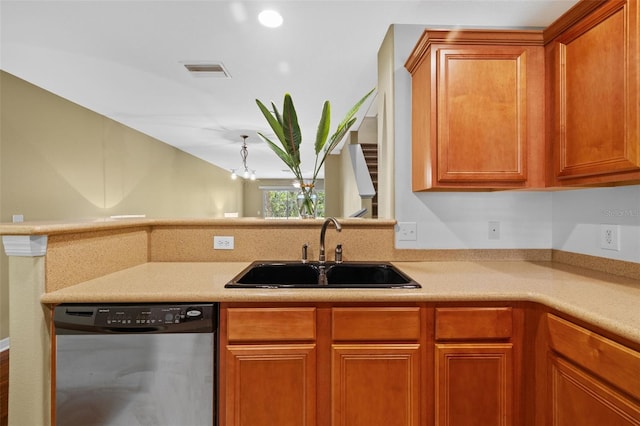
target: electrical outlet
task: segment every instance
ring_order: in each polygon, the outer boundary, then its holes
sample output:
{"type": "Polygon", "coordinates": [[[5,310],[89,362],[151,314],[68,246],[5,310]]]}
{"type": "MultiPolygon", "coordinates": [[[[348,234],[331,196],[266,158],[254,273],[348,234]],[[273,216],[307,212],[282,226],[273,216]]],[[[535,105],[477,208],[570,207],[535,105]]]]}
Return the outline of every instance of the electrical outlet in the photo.
{"type": "Polygon", "coordinates": [[[500,222],[498,221],[489,221],[488,224],[488,239],[491,240],[499,240],[500,238],[500,222]]]}
{"type": "Polygon", "coordinates": [[[401,241],[417,241],[417,226],[416,222],[400,222],[397,224],[398,240],[401,241]]]}
{"type": "Polygon", "coordinates": [[[600,249],[619,251],[620,249],[620,240],[619,225],[601,224],[600,227],[600,249]]]}
{"type": "Polygon", "coordinates": [[[234,237],[232,236],[214,236],[213,247],[216,250],[233,250],[234,248],[234,237]]]}

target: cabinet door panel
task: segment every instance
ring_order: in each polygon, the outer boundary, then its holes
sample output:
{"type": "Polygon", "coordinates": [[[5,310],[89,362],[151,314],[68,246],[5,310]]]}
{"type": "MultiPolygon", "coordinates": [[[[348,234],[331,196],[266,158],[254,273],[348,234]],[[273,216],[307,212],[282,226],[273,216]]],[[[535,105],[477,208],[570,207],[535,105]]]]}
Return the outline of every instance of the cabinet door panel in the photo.
{"type": "Polygon", "coordinates": [[[581,367],[594,373],[613,385],[636,398],[640,398],[640,353],[554,315],[548,313],[547,322],[549,333],[549,344],[551,348],[581,367]]]}
{"type": "Polygon", "coordinates": [[[315,425],[316,417],[316,348],[314,344],[304,345],[248,345],[228,346],[226,357],[226,395],[226,421],[229,426],[288,426],[315,425]]]}
{"type": "Polygon", "coordinates": [[[334,426],[369,426],[373,425],[396,426],[418,426],[420,419],[420,352],[418,344],[363,344],[359,345],[332,345],[332,417],[334,426]]]}
{"type": "Polygon", "coordinates": [[[553,145],[557,184],[562,185],[614,182],[638,179],[640,175],[640,152],[638,106],[638,11],[636,1],[610,1],[574,25],[548,46],[554,50],[551,63],[555,63],[553,73],[555,79],[553,145]]]}
{"type": "Polygon", "coordinates": [[[412,76],[412,190],[417,191],[453,189],[538,188],[546,186],[546,150],[544,134],[544,42],[541,31],[433,30],[426,29],[405,64],[412,76]]]}
{"type": "Polygon", "coordinates": [[[435,362],[436,378],[436,424],[440,426],[505,426],[512,425],[514,384],[513,377],[512,344],[477,344],[436,344],[435,362]]]}
{"type": "Polygon", "coordinates": [[[640,425],[640,407],[595,378],[558,357],[551,356],[550,386],[551,412],[551,425],[556,426],[636,426],[640,425]]]}
{"type": "Polygon", "coordinates": [[[478,48],[472,49],[440,49],[438,53],[439,72],[438,101],[438,129],[440,136],[438,143],[438,179],[443,182],[454,181],[526,181],[527,128],[526,124],[527,106],[526,80],[527,60],[526,50],[522,48],[504,47],[494,47],[487,49],[478,48]]]}

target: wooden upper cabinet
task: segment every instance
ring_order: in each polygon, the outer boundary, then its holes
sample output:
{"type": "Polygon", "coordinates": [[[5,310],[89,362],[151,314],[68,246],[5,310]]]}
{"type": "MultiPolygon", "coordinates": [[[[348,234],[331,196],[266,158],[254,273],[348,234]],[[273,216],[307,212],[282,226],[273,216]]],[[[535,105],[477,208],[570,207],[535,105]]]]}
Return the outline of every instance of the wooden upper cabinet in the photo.
{"type": "Polygon", "coordinates": [[[547,124],[548,137],[553,153],[553,168],[550,172],[553,186],[573,186],[640,182],[640,154],[638,106],[638,83],[640,71],[638,9],[636,0],[610,0],[598,2],[581,2],[546,30],[545,37],[551,40],[546,46],[546,55],[548,86],[547,108],[549,113],[547,124]]]}
{"type": "Polygon", "coordinates": [[[539,188],[545,186],[544,107],[544,52],[542,32],[532,31],[455,31],[425,30],[405,65],[412,76],[412,159],[413,191],[444,189],[482,189],[539,188]]]}

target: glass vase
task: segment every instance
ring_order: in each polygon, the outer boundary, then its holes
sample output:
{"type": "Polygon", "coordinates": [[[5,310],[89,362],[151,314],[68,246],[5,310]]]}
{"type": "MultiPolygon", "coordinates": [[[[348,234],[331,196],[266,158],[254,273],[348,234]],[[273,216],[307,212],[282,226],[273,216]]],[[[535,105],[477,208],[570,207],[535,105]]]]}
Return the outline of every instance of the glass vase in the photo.
{"type": "Polygon", "coordinates": [[[296,200],[299,212],[300,218],[307,219],[315,219],[317,215],[317,195],[314,189],[314,183],[301,183],[300,188],[297,194],[296,200]]]}

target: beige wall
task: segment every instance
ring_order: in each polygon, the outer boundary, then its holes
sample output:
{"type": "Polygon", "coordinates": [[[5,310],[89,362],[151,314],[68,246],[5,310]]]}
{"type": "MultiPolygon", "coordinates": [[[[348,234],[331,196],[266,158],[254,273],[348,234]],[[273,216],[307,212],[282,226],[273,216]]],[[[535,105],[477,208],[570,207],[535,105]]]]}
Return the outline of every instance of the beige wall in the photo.
{"type": "Polygon", "coordinates": [[[339,155],[328,155],[324,165],[325,201],[325,215],[328,216],[339,217],[343,216],[343,207],[342,202],[343,186],[342,182],[343,178],[342,161],[342,153],[339,155]]]}
{"type": "MultiPolygon", "coordinates": [[[[249,217],[263,217],[262,208],[262,191],[258,188],[262,185],[275,185],[271,181],[259,180],[254,181],[248,180],[243,182],[244,190],[243,211],[239,212],[240,216],[249,217]]],[[[276,185],[281,185],[284,183],[277,181],[276,185]]]]}
{"type": "MultiPolygon", "coordinates": [[[[22,214],[29,221],[97,218],[121,214],[144,214],[148,217],[222,217],[224,212],[243,211],[243,183],[230,181],[228,172],[152,138],[52,94],[4,72],[0,73],[0,222],[10,222],[13,214],[22,214]]],[[[0,339],[8,336],[8,309],[7,258],[3,250],[0,259],[0,339]]]]}
{"type": "Polygon", "coordinates": [[[359,143],[359,130],[350,132],[349,136],[340,153],[336,155],[330,155],[325,164],[325,189],[327,194],[326,198],[327,212],[326,216],[347,217],[365,206],[368,210],[366,217],[371,217],[371,200],[364,200],[360,197],[348,147],[349,143],[359,143]]]}

